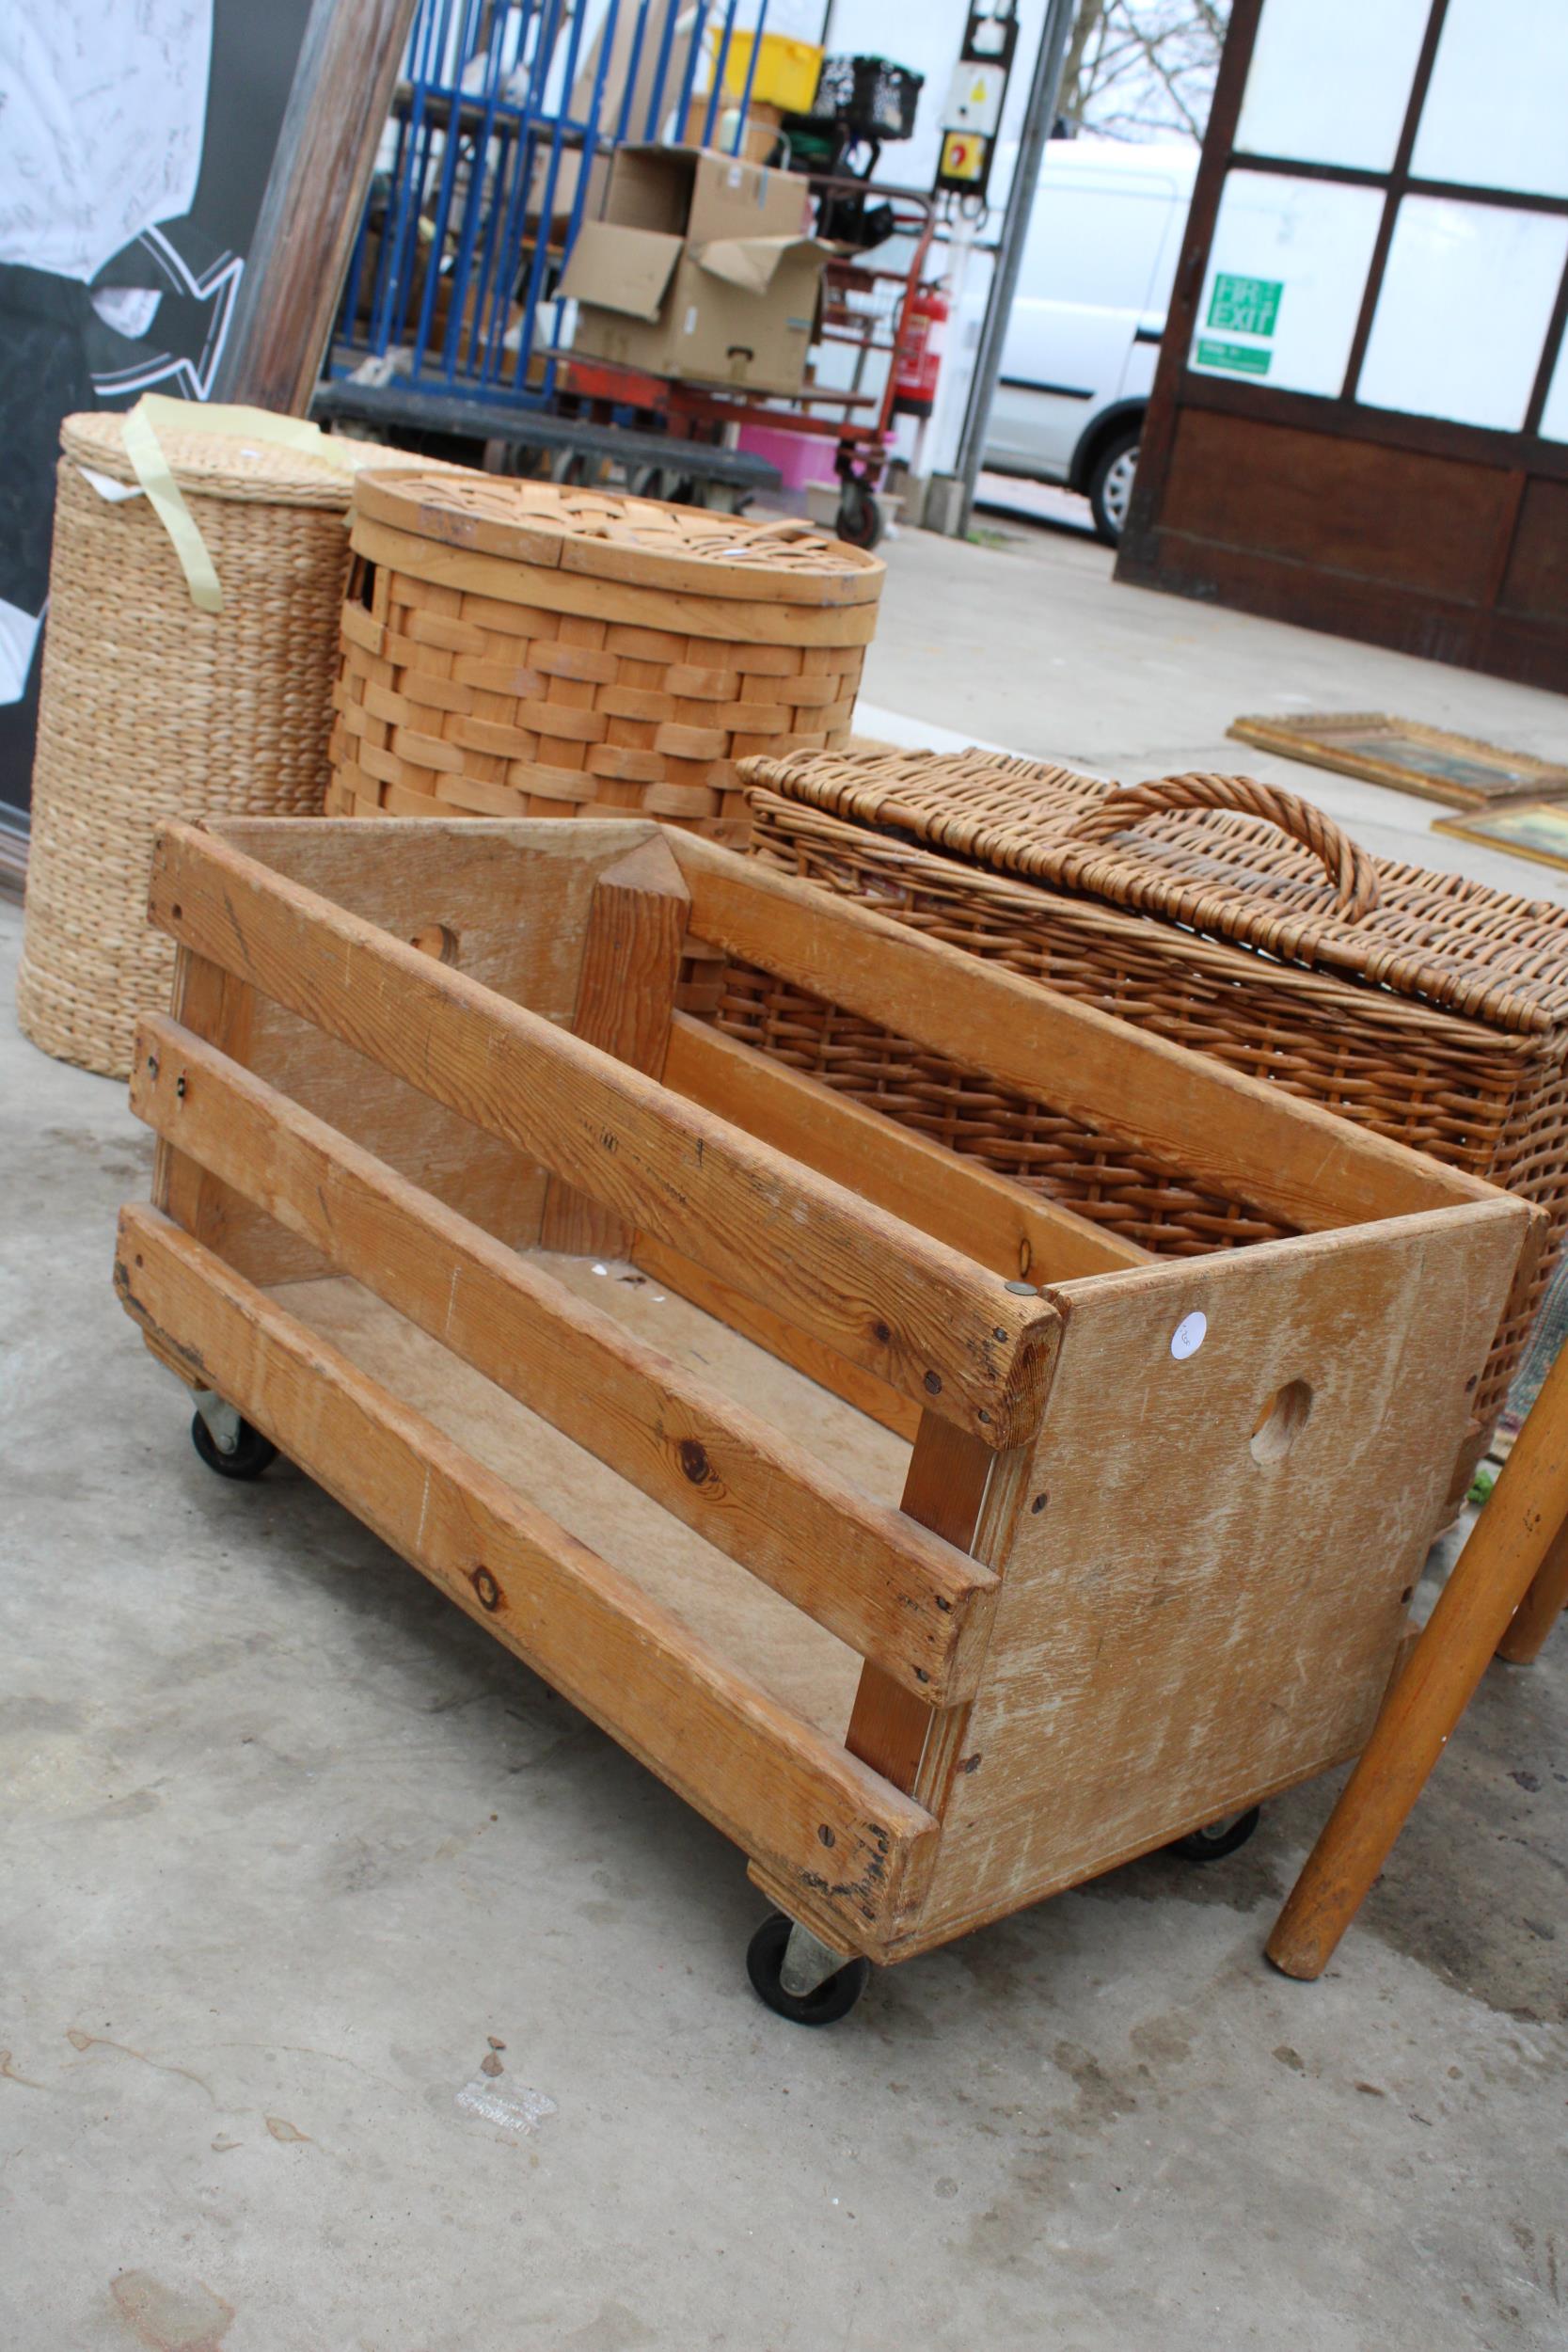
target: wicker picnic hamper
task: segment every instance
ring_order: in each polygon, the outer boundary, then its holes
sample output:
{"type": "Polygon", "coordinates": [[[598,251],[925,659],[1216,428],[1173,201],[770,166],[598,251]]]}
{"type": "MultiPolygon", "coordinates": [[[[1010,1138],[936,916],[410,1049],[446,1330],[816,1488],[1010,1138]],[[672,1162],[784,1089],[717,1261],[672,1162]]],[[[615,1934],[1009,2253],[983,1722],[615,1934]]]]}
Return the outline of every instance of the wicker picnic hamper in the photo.
{"type": "MultiPolygon", "coordinates": [[[[1515,1292],[1475,1402],[1478,1436],[1495,1421],[1568,1221],[1568,912],[1447,875],[1369,857],[1308,803],[1246,778],[1184,775],[1120,791],[1063,769],[981,755],[863,753],[747,764],[753,793],[753,855],[1331,1108],[1359,1123],[1515,1192],[1548,1210],[1551,1233],[1542,1264],[1515,1292]]],[[[1275,1236],[1278,1224],[1178,1182],[1155,1160],[755,971],[729,967],[718,998],[721,1024],[862,1100],[1044,1192],[1160,1255],[1195,1253],[1275,1236]]]]}
{"type": "Polygon", "coordinates": [[[736,763],[745,755],[844,743],[884,575],[881,563],[789,517],[764,524],[647,501],[489,477],[388,477],[372,470],[356,483],[351,537],[356,562],[345,606],[328,814],[569,816],[637,812],[692,827],[745,816],[736,763]]]}
{"type": "Polygon", "coordinates": [[[105,497],[82,469],[135,489],[121,414],[72,415],[62,426],[18,1007],[22,1027],[46,1052],[108,1075],[127,1074],[136,1015],[166,1001],[172,967],[171,945],[145,920],[152,834],[160,818],[220,814],[319,814],[325,781],[337,628],[347,562],[345,520],[351,476],[300,449],[162,427],[162,449],[218,574],[223,606],[215,614],[197,609],[173,543],[146,496],[105,497]]]}

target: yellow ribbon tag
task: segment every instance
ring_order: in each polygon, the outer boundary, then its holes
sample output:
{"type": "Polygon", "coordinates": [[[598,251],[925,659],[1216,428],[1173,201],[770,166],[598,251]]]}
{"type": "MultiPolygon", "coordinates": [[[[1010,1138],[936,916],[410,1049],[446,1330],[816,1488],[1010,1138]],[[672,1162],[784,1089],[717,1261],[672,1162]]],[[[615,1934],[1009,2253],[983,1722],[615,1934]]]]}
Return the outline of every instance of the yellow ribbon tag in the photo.
{"type": "Polygon", "coordinates": [[[124,446],[137,481],[169,535],[197,608],[213,614],[222,610],[222,590],[212,559],[158,437],[158,427],[283,446],[311,456],[348,475],[369,463],[387,461],[388,453],[378,445],[327,436],[315,423],[245,405],[195,403],[147,393],[124,418],[124,446]]]}

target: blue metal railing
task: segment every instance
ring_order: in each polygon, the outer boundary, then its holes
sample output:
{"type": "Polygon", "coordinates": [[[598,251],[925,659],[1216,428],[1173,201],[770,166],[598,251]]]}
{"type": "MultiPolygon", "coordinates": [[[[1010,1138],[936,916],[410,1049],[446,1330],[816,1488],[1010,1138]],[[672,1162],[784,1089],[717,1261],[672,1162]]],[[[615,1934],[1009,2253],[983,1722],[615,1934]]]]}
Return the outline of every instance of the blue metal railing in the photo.
{"type": "Polygon", "coordinates": [[[680,140],[702,106],[701,144],[710,145],[721,127],[731,153],[741,149],[768,0],[420,0],[372,190],[355,242],[329,363],[332,375],[364,373],[461,397],[543,405],[555,394],[553,288],[582,225],[596,160],[628,138],[680,140]],[[754,39],[739,103],[724,101],[725,69],[740,12],[754,39]],[[620,83],[605,120],[612,66],[620,83]],[[558,213],[564,171],[577,174],[558,213]]]}

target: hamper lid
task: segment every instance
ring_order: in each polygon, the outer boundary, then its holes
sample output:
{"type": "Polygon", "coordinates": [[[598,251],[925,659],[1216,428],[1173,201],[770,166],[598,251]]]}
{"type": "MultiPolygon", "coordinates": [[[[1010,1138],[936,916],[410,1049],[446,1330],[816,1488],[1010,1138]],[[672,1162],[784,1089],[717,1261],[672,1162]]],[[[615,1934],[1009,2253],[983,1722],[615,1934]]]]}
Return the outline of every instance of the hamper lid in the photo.
{"type": "Polygon", "coordinates": [[[880,559],[842,543],[798,517],[779,517],[764,522],[632,497],[484,475],[407,471],[390,475],[376,469],[360,474],[354,490],[355,515],[435,542],[526,563],[641,585],[752,599],[775,598],[797,604],[842,605],[876,601],[885,568],[880,559]]]}
{"type": "Polygon", "coordinates": [[[850,752],[744,760],[746,783],[998,874],[1023,878],[1255,950],[1278,961],[1328,970],[1517,1034],[1543,1034],[1568,1021],[1568,909],[1363,851],[1322,812],[1297,795],[1246,777],[1193,774],[1120,789],[1060,767],[980,753],[850,752]]]}
{"type": "MultiPolygon", "coordinates": [[[[363,444],[341,445],[356,453],[348,458],[339,450],[330,458],[288,443],[182,425],[168,420],[167,410],[182,404],[160,404],[158,440],[177,485],[193,495],[255,502],[315,506],[344,511],[350,503],[354,466],[359,459],[363,444]]],[[[118,482],[133,485],[139,479],[125,439],[126,413],[90,411],[66,417],[60,430],[64,455],[118,482]]]]}

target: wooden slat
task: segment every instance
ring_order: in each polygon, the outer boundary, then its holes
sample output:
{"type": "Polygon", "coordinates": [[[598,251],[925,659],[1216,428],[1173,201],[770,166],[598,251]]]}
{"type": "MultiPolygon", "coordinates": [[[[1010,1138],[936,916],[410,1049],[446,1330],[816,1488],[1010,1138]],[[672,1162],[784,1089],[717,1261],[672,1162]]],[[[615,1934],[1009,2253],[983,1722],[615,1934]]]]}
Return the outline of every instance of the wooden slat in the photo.
{"type": "Polygon", "coordinates": [[[906,1394],[1003,1447],[1034,1428],[1058,1322],[1037,1298],[1013,1295],[1001,1280],[527,1010],[193,828],[160,828],[149,897],[152,920],[169,933],[490,1133],[522,1149],[645,1232],[695,1260],[906,1394]]]}
{"type": "Polygon", "coordinates": [[[662,1073],[668,1086],[1004,1277],[1042,1282],[1148,1263],[1150,1253],[956,1152],[686,1014],[675,1015],[662,1073]]]}
{"type": "MultiPolygon", "coordinates": [[[[1002,1565],[1010,1549],[1033,1453],[1027,1446],[997,1454],[932,1415],[922,1416],[901,1499],[904,1512],[977,1560],[1002,1565]]],[[[849,1750],[939,1815],[968,1719],[968,1707],[953,1704],[940,1708],[896,1682],[870,1660],[863,1673],[847,1740],[849,1750]]]]}
{"type": "Polygon", "coordinates": [[[671,841],[692,895],[692,934],[1128,1142],[1190,1180],[1304,1229],[1314,1230],[1497,1197],[1495,1188],[1178,1045],[751,861],[740,861],[687,834],[671,841]]]}
{"type": "MultiPolygon", "coordinates": [[[[574,1034],[650,1077],[660,1078],[665,1059],[689,907],[689,893],[665,842],[655,837],[600,874],[590,901],[573,1023],[574,1034]]],[[[550,1179],[541,1224],[541,1246],[568,1254],[627,1255],[632,1233],[624,1221],[559,1177],[550,1179]]]]}
{"type": "Polygon", "coordinates": [[[135,1114],[379,1296],[911,1690],[944,1702],[975,1687],[996,1580],[901,1514],[879,1504],[668,1358],[323,1122],[165,1019],[148,1019],[140,1025],[130,1095],[135,1114]]]}
{"type": "MultiPolygon", "coordinates": [[[[247,1058],[254,1006],[253,992],[218,966],[182,948],[177,953],[172,996],[174,1017],[190,1032],[242,1060],[247,1058]]],[[[223,1185],[208,1171],[160,1136],[154,1162],[153,1200],[196,1238],[215,1247],[228,1217],[223,1185]]]]}
{"type": "MultiPolygon", "coordinates": [[[[1034,1449],[1024,1446],[998,1455],[929,1414],[922,1419],[904,1489],[904,1510],[977,1557],[1001,1567],[1008,1556],[1025,1497],[1034,1449]]],[[[954,1773],[963,1767],[973,1709],[969,1703],[932,1708],[867,1661],[862,1675],[847,1741],[849,1750],[942,1820],[954,1773]]],[[[919,1912],[941,1847],[933,1842],[906,1875],[899,1910],[885,1919],[876,1940],[856,1942],[852,1915],[824,1889],[789,1887],[765,1865],[752,1863],[751,1879],[773,1900],[835,1949],[862,1949],[879,1962],[897,1958],[900,1943],[917,1931],[919,1912]]]]}
{"type": "Polygon", "coordinates": [[[788,1883],[833,1883],[861,1916],[873,1922],[895,1903],[909,1857],[936,1833],[930,1816],[727,1664],[640,1590],[335,1349],[150,1208],[122,1212],[116,1279],[123,1304],[300,1467],[752,1856],[768,1861],[788,1883]]]}
{"type": "Polygon", "coordinates": [[[772,1310],[752,1299],[701,1265],[642,1233],[636,1238],[633,1263],[648,1275],[901,1438],[912,1442],[921,1422],[921,1407],[872,1373],[852,1362],[810,1333],[800,1330],[772,1310]]]}

